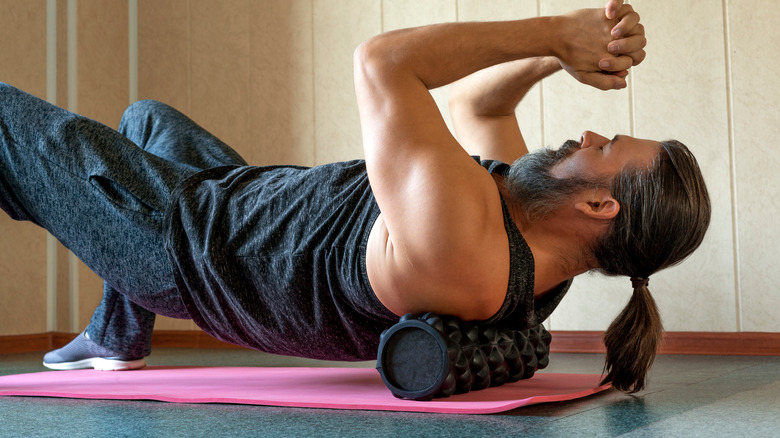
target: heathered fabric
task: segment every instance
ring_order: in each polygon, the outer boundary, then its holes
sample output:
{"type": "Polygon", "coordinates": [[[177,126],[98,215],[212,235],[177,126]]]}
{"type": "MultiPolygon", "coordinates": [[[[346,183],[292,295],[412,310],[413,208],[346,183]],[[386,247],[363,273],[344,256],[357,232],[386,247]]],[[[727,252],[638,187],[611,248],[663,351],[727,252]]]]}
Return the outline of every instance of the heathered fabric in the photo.
{"type": "MultiPolygon", "coordinates": [[[[119,132],[56,107],[12,87],[0,83],[0,207],[14,219],[31,221],[46,228],[106,281],[104,297],[87,330],[92,340],[107,348],[137,357],[148,355],[154,313],[181,318],[192,317],[200,327],[220,339],[270,352],[325,359],[361,360],[375,358],[380,332],[398,320],[380,304],[368,283],[365,267],[365,248],[369,231],[379,212],[361,160],[313,167],[249,167],[234,151],[181,114],[159,102],[146,101],[133,104],[124,115],[119,132]]],[[[566,282],[533,306],[533,256],[501,201],[511,251],[509,288],[503,308],[487,322],[527,329],[545,319],[558,303],[571,282],[566,282]]],[[[503,173],[508,166],[495,162],[481,163],[489,171],[503,173]]]]}
{"type": "MultiPolygon", "coordinates": [[[[200,127],[187,117],[166,104],[150,100],[143,100],[134,103],[127,108],[120,121],[119,132],[145,151],[190,169],[184,176],[213,167],[228,165],[247,165],[243,158],[220,140],[200,127]]],[[[135,359],[145,357],[151,353],[151,336],[155,319],[154,313],[134,303],[105,281],[102,300],[94,312],[87,330],[91,338],[101,345],[123,352],[126,358],[135,359]]],[[[179,299],[177,307],[165,307],[163,314],[170,317],[189,319],[189,315],[179,299]]],[[[159,262],[171,268],[167,258],[159,262]]],[[[178,296],[175,287],[171,294],[178,296]]]]}

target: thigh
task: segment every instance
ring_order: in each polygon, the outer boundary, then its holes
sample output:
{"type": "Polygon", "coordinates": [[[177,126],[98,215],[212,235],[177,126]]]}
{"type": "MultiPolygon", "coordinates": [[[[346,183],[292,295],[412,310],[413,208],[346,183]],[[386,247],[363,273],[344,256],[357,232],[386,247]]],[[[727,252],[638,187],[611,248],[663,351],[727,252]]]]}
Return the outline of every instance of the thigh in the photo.
{"type": "Polygon", "coordinates": [[[94,121],[68,112],[6,85],[0,85],[0,172],[5,200],[0,205],[17,218],[29,219],[47,229],[101,277],[122,292],[157,291],[173,287],[172,269],[164,247],[162,232],[162,215],[175,187],[195,171],[191,168],[174,163],[143,151],[118,132],[94,121]]]}

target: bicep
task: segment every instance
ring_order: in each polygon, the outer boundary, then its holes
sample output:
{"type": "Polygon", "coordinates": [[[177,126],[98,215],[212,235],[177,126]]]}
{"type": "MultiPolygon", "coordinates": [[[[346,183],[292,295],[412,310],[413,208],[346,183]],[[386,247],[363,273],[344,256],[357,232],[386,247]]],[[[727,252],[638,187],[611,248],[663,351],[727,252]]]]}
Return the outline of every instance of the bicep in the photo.
{"type": "MultiPolygon", "coordinates": [[[[478,206],[488,186],[489,176],[465,151],[450,133],[433,99],[423,83],[412,76],[388,74],[376,79],[368,71],[356,75],[356,85],[367,170],[374,194],[385,219],[391,237],[398,247],[413,247],[422,241],[430,241],[457,232],[464,222],[479,220],[481,210],[478,206]]],[[[458,238],[467,239],[469,234],[461,234],[458,238]]]]}
{"type": "MultiPolygon", "coordinates": [[[[380,300],[393,311],[437,310],[469,317],[483,307],[484,300],[495,301],[488,291],[480,289],[480,281],[491,270],[500,268],[501,264],[491,264],[486,257],[497,245],[502,236],[494,230],[502,228],[500,203],[495,183],[488,173],[471,158],[450,133],[433,99],[424,84],[413,77],[388,74],[375,81],[370,72],[358,71],[356,75],[356,89],[360,113],[366,163],[370,182],[381,212],[383,232],[382,244],[367,254],[371,284],[380,300]]],[[[500,300],[503,296],[501,288],[490,287],[490,291],[498,290],[500,300]]]]}

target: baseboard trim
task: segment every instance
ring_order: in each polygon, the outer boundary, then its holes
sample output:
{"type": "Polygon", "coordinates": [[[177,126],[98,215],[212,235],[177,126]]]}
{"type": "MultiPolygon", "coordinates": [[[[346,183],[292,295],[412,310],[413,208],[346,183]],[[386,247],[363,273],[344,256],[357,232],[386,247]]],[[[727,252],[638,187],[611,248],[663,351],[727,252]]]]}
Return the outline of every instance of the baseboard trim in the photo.
{"type": "MultiPolygon", "coordinates": [[[[666,332],[659,354],[724,355],[767,356],[780,356],[780,333],[770,332],[666,332]]],[[[0,354],[46,351],[64,346],[76,335],[60,332],[47,332],[49,333],[0,336],[0,354]]],[[[242,349],[240,347],[220,341],[201,331],[169,330],[156,330],[153,335],[152,342],[155,347],[221,349],[242,349]]],[[[605,349],[601,339],[604,332],[594,331],[552,331],[553,339],[550,351],[557,353],[604,353],[605,349]]]]}
{"type": "MultiPolygon", "coordinates": [[[[664,354],[672,354],[754,356],[780,356],[780,333],[770,332],[666,332],[659,353],[664,354]]],[[[552,331],[553,338],[550,351],[564,353],[605,353],[605,348],[602,340],[603,332],[595,331],[552,331]]]]}

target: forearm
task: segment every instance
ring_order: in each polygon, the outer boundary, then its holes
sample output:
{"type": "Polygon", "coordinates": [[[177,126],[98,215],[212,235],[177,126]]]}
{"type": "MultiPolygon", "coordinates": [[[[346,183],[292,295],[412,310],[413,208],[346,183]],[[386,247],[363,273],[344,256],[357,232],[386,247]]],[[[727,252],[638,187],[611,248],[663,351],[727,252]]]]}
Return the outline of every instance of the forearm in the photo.
{"type": "Polygon", "coordinates": [[[555,57],[534,57],[501,64],[478,71],[454,83],[451,89],[449,105],[455,132],[462,147],[472,155],[478,155],[484,159],[493,159],[510,163],[528,152],[527,148],[515,115],[515,108],[527,93],[537,82],[562,68],[555,57]]]}
{"type": "Polygon", "coordinates": [[[521,59],[539,56],[556,56],[561,50],[562,39],[559,30],[563,27],[555,22],[560,17],[540,17],[517,21],[476,23],[448,23],[390,32],[373,38],[362,45],[358,52],[357,61],[366,65],[367,69],[381,71],[383,75],[408,74],[414,75],[430,90],[453,82],[470,74],[491,66],[521,59]]]}
{"type": "Polygon", "coordinates": [[[453,117],[487,117],[512,116],[518,104],[532,87],[538,82],[561,69],[559,62],[553,57],[535,57],[501,64],[476,72],[455,82],[451,88],[449,104],[453,117]]]}

